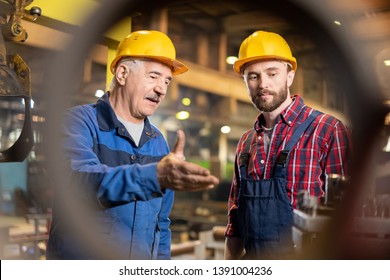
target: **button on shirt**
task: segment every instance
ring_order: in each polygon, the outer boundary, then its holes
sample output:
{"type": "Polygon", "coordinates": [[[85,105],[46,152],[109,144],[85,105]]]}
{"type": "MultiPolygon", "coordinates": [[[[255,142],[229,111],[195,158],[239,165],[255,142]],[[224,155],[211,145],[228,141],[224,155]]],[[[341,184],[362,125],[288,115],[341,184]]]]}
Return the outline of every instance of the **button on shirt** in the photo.
{"type": "MultiPolygon", "coordinates": [[[[324,195],[324,188],[328,174],[334,174],[348,175],[347,164],[349,145],[349,134],[343,123],[332,116],[321,113],[306,131],[290,153],[287,169],[287,193],[292,205],[296,207],[298,191],[305,190],[314,196],[320,197],[324,195]]],[[[256,180],[272,178],[275,164],[278,156],[292,135],[293,129],[303,123],[313,109],[305,105],[301,96],[294,96],[292,104],[278,116],[268,147],[268,153],[264,148],[265,130],[261,127],[266,125],[263,114],[259,115],[254,125],[254,134],[249,130],[243,134],[238,144],[236,152],[235,169],[228,204],[228,223],[225,236],[238,236],[236,214],[240,184],[239,161],[240,155],[245,152],[246,146],[250,145],[249,152],[250,156],[247,171],[247,179],[256,180]]]]}

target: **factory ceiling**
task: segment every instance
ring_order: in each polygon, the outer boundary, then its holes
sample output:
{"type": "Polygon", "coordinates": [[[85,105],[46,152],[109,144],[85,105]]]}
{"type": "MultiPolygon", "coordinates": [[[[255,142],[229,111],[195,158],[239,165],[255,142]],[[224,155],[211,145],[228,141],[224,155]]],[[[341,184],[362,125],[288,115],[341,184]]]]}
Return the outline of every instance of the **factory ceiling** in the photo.
{"type": "MultiPolygon", "coordinates": [[[[196,32],[212,34],[223,32],[227,34],[229,49],[237,51],[242,40],[254,31],[262,29],[277,32],[290,39],[299,44],[295,47],[300,51],[310,47],[310,38],[304,38],[306,28],[311,30],[312,26],[305,26],[305,18],[301,18],[308,15],[318,19],[327,27],[332,26],[341,29],[348,29],[347,33],[357,40],[373,43],[390,40],[390,2],[386,0],[349,0],[339,1],[335,0],[313,1],[300,0],[292,1],[278,1],[262,5],[254,4],[254,1],[218,0],[211,1],[201,0],[169,1],[165,8],[168,12],[169,27],[180,33],[196,32]],[[292,7],[297,7],[308,14],[293,14],[292,7]]],[[[151,18],[141,16],[150,14],[150,10],[140,11],[141,17],[134,17],[134,22],[138,24],[138,18],[141,26],[148,26],[147,21],[151,22],[151,18]]]]}
{"type": "MultiPolygon", "coordinates": [[[[323,68],[326,61],[322,46],[328,43],[322,41],[322,31],[334,32],[336,38],[350,37],[347,53],[355,54],[355,57],[367,57],[367,61],[363,60],[360,64],[372,67],[376,63],[374,70],[378,72],[378,79],[386,96],[390,99],[390,67],[385,67],[383,61],[390,58],[390,2],[386,0],[330,0],[316,1],[302,0],[270,1],[259,4],[259,1],[239,0],[176,0],[174,1],[160,1],[153,4],[142,2],[135,11],[128,11],[132,18],[131,30],[148,29],[157,29],[167,32],[177,47],[178,58],[222,72],[235,78],[231,65],[225,65],[223,69],[216,61],[223,58],[216,56],[215,48],[221,50],[221,43],[215,38],[224,38],[226,56],[237,55],[242,40],[256,30],[266,30],[279,33],[288,41],[295,56],[299,58],[310,53],[316,53],[317,57],[311,59],[299,60],[298,66],[323,68]],[[207,37],[211,56],[205,61],[199,58],[199,49],[202,42],[198,38],[207,37]],[[320,26],[313,26],[313,18],[320,26]]],[[[43,54],[55,49],[48,46],[56,44],[57,37],[43,32],[38,26],[49,27],[66,34],[78,28],[74,25],[46,17],[44,9],[42,15],[34,25],[25,26],[30,36],[25,44],[13,44],[12,49],[16,52],[20,52],[28,63],[33,72],[32,79],[33,95],[38,99],[41,92],[41,86],[44,81],[42,62],[41,58],[43,54]],[[27,53],[22,49],[26,47],[36,47],[27,53]]],[[[76,102],[83,103],[93,101],[93,95],[89,94],[96,88],[104,88],[106,83],[105,63],[107,56],[103,53],[96,55],[91,53],[90,57],[100,63],[101,67],[84,69],[84,75],[87,83],[76,102]]],[[[328,49],[327,54],[332,54],[333,49],[328,49]]]]}
{"type": "MultiPolygon", "coordinates": [[[[211,52],[210,60],[216,61],[214,49],[222,48],[214,40],[224,35],[226,56],[237,55],[242,40],[256,30],[266,30],[280,33],[289,43],[295,56],[303,55],[317,50],[323,44],[321,30],[334,31],[336,38],[350,37],[350,52],[361,56],[366,55],[369,60],[373,61],[377,60],[381,68],[379,78],[385,85],[385,93],[390,92],[390,85],[386,82],[390,67],[383,68],[383,59],[390,59],[390,2],[386,0],[334,0],[312,1],[305,0],[275,1],[264,2],[243,0],[176,0],[174,1],[159,1],[152,5],[141,1],[139,7],[136,11],[128,11],[132,18],[131,30],[148,29],[155,29],[166,31],[173,40],[177,48],[178,57],[196,63],[203,63],[194,54],[201,43],[195,39],[205,35],[209,41],[211,52]],[[315,18],[323,27],[313,26],[311,18],[315,18]]],[[[40,49],[55,43],[56,36],[44,35],[43,30],[34,31],[36,25],[30,25],[26,28],[29,34],[29,38],[26,43],[33,41],[31,45],[36,46],[40,49]]],[[[65,33],[71,32],[76,28],[71,24],[47,18],[43,9],[42,15],[37,21],[38,25],[51,27],[65,33]]],[[[25,55],[31,57],[29,65],[35,72],[34,77],[41,79],[42,75],[33,64],[37,63],[38,52],[25,55]]],[[[91,83],[105,83],[104,72],[100,72],[92,77],[91,83]]],[[[224,70],[218,64],[206,62],[206,66],[220,70],[224,70]]],[[[320,67],[323,61],[309,61],[320,67]]],[[[231,73],[231,66],[226,65],[226,71],[231,73]]],[[[19,51],[23,46],[14,46],[15,50],[19,51]]],[[[108,59],[103,55],[99,62],[103,61],[108,59]]],[[[32,82],[38,84],[41,80],[32,82]]]]}

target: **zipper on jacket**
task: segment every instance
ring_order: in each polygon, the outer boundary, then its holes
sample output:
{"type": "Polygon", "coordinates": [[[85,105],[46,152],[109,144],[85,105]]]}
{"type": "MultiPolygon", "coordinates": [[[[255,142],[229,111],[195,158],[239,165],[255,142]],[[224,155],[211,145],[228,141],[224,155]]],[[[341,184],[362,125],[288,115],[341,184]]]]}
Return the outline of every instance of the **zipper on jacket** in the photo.
{"type": "Polygon", "coordinates": [[[133,223],[131,231],[131,235],[130,248],[130,259],[132,259],[133,239],[134,241],[134,230],[136,218],[137,206],[137,201],[135,197],[134,200],[134,208],[133,223]]]}
{"type": "MultiPolygon", "coordinates": [[[[156,225],[154,233],[154,237],[152,247],[151,255],[151,259],[153,259],[154,255],[154,251],[156,242],[156,236],[157,232],[161,231],[160,230],[158,220],[157,218],[156,225]]],[[[157,255],[156,258],[158,257],[157,255]]],[[[157,253],[158,255],[158,252],[157,253]]]]}

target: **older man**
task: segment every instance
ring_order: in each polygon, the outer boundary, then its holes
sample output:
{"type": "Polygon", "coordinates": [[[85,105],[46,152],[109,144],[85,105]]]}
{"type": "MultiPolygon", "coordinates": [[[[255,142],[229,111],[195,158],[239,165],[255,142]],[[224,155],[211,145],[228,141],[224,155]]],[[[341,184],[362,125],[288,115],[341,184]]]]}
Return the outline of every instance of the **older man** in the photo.
{"type": "Polygon", "coordinates": [[[162,133],[148,119],[157,109],[166,96],[168,87],[172,81],[174,75],[186,72],[188,68],[177,60],[174,45],[166,35],[158,31],[134,31],[120,42],[116,57],[111,64],[111,70],[114,75],[111,88],[96,104],[78,106],[67,110],[64,133],[65,159],[69,161],[71,176],[78,179],[66,190],[57,190],[60,195],[71,191],[73,201],[68,197],[65,201],[57,200],[53,208],[53,218],[47,250],[47,259],[169,259],[171,240],[169,215],[173,204],[174,190],[187,191],[208,190],[218,183],[218,179],[210,174],[208,170],[194,164],[184,161],[184,133],[179,130],[177,142],[171,154],[162,133]],[[86,206],[78,217],[64,215],[66,207],[73,207],[72,201],[86,206]]]}

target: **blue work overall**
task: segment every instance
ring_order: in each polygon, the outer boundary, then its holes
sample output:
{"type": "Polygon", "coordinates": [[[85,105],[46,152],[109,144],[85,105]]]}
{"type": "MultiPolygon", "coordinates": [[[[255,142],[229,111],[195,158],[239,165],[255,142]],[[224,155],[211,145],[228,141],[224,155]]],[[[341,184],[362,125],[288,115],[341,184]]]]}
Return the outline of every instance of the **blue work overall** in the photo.
{"type": "Polygon", "coordinates": [[[250,144],[246,146],[246,150],[241,155],[239,160],[240,168],[240,183],[238,211],[238,220],[241,237],[244,239],[244,245],[246,252],[244,259],[285,259],[294,258],[294,245],[292,240],[293,208],[287,196],[287,164],[290,151],[298,141],[306,129],[319,114],[320,112],[314,111],[302,124],[295,129],[289,141],[281,152],[276,163],[273,176],[269,179],[251,180],[247,178],[247,169],[250,156],[249,149],[250,144]]]}

